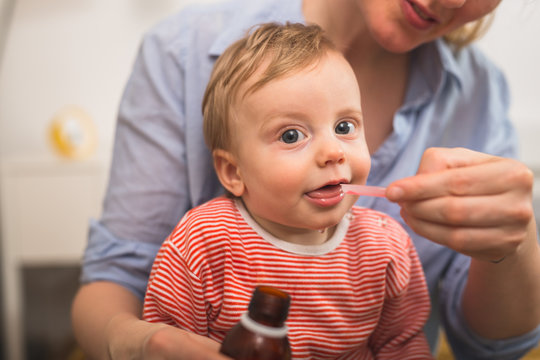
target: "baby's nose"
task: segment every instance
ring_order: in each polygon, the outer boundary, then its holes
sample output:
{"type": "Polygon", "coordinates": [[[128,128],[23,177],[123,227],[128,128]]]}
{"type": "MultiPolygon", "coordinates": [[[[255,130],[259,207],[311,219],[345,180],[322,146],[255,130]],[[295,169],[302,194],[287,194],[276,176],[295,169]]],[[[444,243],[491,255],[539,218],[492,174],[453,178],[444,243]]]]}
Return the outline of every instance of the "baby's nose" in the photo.
{"type": "Polygon", "coordinates": [[[333,164],[342,164],[345,160],[345,155],[342,147],[339,141],[334,140],[332,141],[326,141],[321,144],[318,158],[318,162],[320,166],[327,166],[333,164]]]}

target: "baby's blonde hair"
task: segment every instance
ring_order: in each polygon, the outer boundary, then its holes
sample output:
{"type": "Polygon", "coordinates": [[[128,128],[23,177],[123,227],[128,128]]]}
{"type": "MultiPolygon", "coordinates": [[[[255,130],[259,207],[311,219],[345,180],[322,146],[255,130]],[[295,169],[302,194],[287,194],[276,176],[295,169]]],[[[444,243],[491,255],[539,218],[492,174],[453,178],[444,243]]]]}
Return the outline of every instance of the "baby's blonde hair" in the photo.
{"type": "MultiPolygon", "coordinates": [[[[260,88],[270,81],[280,77],[305,68],[320,59],[330,50],[337,51],[334,45],[324,34],[323,30],[317,25],[267,23],[256,27],[249,31],[245,36],[228,47],[215,63],[210,79],[205,92],[202,105],[203,115],[203,128],[205,140],[211,150],[220,149],[229,150],[231,137],[229,124],[232,116],[232,107],[239,95],[243,96],[260,88]],[[243,94],[239,94],[240,88],[256,71],[266,61],[266,69],[257,81],[243,94]]],[[[490,23],[493,13],[480,19],[465,25],[446,35],[445,39],[458,50],[472,42],[483,33],[490,23]]]]}
{"type": "Polygon", "coordinates": [[[231,109],[238,97],[255,91],[274,79],[303,69],[319,60],[330,50],[335,50],[334,45],[324,34],[322,29],[316,25],[266,23],[254,28],[244,37],[229,46],[216,62],[204,95],[202,107],[203,111],[203,129],[206,143],[211,150],[220,149],[229,150],[231,136],[230,129],[231,109]],[[264,71],[253,85],[242,94],[238,93],[240,89],[264,62],[265,66],[264,71]]]}

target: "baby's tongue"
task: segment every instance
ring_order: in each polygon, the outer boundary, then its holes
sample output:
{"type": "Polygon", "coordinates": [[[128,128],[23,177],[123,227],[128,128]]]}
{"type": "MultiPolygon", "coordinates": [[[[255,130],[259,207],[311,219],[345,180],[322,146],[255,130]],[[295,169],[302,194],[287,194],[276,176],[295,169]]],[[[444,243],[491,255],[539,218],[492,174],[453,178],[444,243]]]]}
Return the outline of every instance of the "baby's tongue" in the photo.
{"type": "Polygon", "coordinates": [[[340,185],[329,185],[306,193],[307,196],[314,198],[325,198],[337,196],[342,192],[341,187],[340,185]]]}

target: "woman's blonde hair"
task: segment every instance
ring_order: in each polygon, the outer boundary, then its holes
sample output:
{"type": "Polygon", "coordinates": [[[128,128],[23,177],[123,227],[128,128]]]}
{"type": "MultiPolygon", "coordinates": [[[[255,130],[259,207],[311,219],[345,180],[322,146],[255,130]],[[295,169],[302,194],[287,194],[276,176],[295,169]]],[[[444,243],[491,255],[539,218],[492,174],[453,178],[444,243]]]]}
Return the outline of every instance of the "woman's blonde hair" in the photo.
{"type": "Polygon", "coordinates": [[[454,47],[454,49],[458,51],[463,48],[470,44],[479,38],[484,35],[489,28],[493,21],[494,16],[495,12],[493,10],[492,12],[479,19],[466,24],[456,29],[448,34],[444,36],[445,40],[454,47]]]}
{"type": "Polygon", "coordinates": [[[277,78],[305,68],[320,59],[330,50],[335,50],[334,45],[324,34],[322,29],[316,25],[266,23],[254,28],[244,37],[229,46],[216,62],[204,95],[202,107],[203,113],[203,129],[206,143],[211,150],[220,149],[229,150],[231,137],[229,123],[232,116],[232,107],[240,95],[244,96],[260,88],[270,81],[277,78]],[[259,68],[264,62],[265,66],[264,71],[253,85],[242,94],[239,93],[240,88],[259,68]]]}

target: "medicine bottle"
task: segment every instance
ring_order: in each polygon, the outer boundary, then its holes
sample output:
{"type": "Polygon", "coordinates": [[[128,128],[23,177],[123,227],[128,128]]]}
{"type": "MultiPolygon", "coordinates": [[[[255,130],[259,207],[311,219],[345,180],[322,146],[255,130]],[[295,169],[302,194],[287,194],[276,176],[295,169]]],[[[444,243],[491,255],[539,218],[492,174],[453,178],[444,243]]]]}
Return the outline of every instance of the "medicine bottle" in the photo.
{"type": "Polygon", "coordinates": [[[247,312],[242,315],[241,319],[227,334],[220,348],[220,352],[236,360],[288,360],[292,358],[285,322],[287,318],[290,304],[290,296],[285,292],[270,286],[257,286],[254,291],[247,312]]]}

